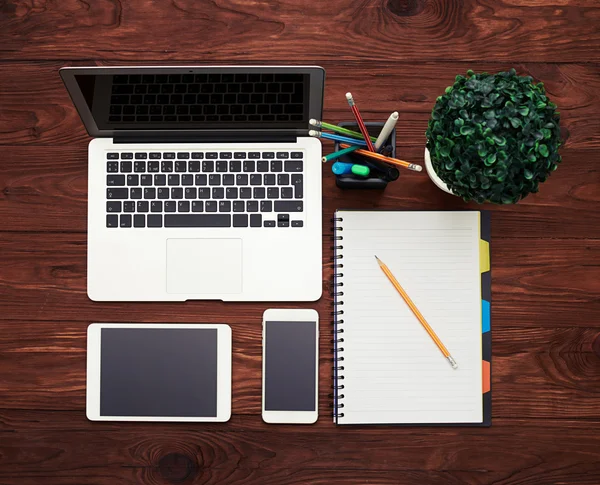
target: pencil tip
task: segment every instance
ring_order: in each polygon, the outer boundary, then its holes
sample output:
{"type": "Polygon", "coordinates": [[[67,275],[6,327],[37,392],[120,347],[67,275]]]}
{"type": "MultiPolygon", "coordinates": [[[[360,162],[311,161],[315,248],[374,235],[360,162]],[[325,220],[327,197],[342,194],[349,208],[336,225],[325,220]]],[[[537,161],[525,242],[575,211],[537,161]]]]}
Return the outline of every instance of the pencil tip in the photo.
{"type": "Polygon", "coordinates": [[[377,261],[380,261],[378,257],[375,255],[374,256],[377,261]]]}

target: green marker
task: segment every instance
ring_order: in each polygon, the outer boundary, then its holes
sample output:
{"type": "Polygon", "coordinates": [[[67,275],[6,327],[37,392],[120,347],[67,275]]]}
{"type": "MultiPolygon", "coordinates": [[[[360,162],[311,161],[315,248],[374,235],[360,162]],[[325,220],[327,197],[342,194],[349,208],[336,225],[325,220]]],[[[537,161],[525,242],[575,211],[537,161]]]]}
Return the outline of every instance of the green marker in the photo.
{"type": "Polygon", "coordinates": [[[353,164],[351,168],[351,172],[356,175],[364,177],[366,177],[370,174],[370,170],[369,167],[363,165],[353,164]]]}

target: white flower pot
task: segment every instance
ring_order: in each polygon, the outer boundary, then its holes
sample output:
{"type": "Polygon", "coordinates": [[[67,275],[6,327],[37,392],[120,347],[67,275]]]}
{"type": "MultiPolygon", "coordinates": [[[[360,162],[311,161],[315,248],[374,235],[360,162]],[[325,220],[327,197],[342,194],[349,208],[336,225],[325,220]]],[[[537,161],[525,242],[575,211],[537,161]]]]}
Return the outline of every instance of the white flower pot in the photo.
{"type": "Polygon", "coordinates": [[[437,187],[446,192],[450,194],[455,195],[442,180],[439,178],[434,169],[431,160],[429,150],[425,147],[425,162],[426,170],[430,178],[437,187]]]}

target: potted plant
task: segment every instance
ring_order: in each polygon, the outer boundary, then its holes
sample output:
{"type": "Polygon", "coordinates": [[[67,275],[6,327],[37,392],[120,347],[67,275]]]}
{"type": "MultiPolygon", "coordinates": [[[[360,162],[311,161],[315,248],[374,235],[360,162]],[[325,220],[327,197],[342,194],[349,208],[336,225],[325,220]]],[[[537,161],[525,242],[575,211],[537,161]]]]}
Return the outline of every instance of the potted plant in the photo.
{"type": "Polygon", "coordinates": [[[519,76],[512,70],[495,74],[476,74],[469,70],[466,77],[458,75],[453,86],[448,87],[443,95],[437,98],[428,126],[425,159],[428,174],[438,187],[467,201],[487,202],[508,204],[517,202],[529,194],[538,192],[539,183],[544,182],[561,161],[558,151],[561,142],[560,138],[559,115],[554,104],[548,98],[542,83],[535,84],[530,76],[519,76]]]}

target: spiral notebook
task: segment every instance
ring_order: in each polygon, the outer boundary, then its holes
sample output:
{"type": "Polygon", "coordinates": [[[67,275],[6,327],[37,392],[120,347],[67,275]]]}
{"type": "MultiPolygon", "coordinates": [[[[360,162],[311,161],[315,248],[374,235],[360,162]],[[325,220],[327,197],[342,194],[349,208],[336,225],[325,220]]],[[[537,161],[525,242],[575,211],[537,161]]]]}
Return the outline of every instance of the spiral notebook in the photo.
{"type": "Polygon", "coordinates": [[[337,211],[334,217],[334,317],[334,361],[334,423],[339,424],[424,424],[486,426],[491,425],[491,392],[490,388],[491,356],[490,310],[491,290],[489,246],[490,238],[490,215],[484,211],[437,212],[429,211],[337,211]],[[459,368],[453,369],[402,298],[378,266],[375,254],[386,264],[457,362],[459,368]]]}

